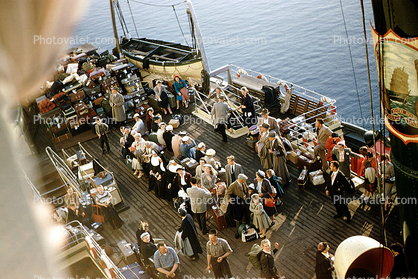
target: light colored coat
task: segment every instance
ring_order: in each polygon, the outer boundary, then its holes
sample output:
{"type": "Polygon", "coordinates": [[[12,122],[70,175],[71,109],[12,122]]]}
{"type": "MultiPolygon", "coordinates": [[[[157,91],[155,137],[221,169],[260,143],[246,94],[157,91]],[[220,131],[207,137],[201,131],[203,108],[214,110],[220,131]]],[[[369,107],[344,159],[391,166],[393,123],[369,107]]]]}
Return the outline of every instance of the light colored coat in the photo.
{"type": "Polygon", "coordinates": [[[134,130],[138,133],[139,133],[143,136],[147,134],[147,130],[144,123],[140,118],[135,124],[132,129],[133,130],[134,130]]]}
{"type": "Polygon", "coordinates": [[[258,203],[255,203],[252,198],[251,201],[249,209],[253,214],[253,218],[252,218],[254,226],[261,231],[265,228],[269,228],[271,224],[271,220],[265,211],[262,202],[260,198],[258,203]]]}
{"type": "Polygon", "coordinates": [[[124,98],[120,93],[116,93],[116,94],[111,93],[109,99],[109,104],[111,105],[112,109],[112,116],[115,120],[119,122],[124,121],[126,120],[126,116],[124,104],[124,98]]]}
{"type": "Polygon", "coordinates": [[[228,112],[232,110],[227,104],[221,101],[219,101],[213,105],[211,112],[212,121],[214,125],[220,124],[224,124],[227,122],[228,118],[228,112]]]}
{"type": "MultiPolygon", "coordinates": [[[[273,131],[277,133],[278,134],[280,134],[280,130],[278,126],[277,120],[275,118],[268,116],[267,121],[269,125],[270,126],[269,131],[273,131]]],[[[260,127],[264,122],[264,118],[262,117],[261,116],[258,120],[258,125],[256,126],[260,127]]]]}
{"type": "Polygon", "coordinates": [[[180,148],[180,144],[181,146],[182,139],[179,135],[175,135],[174,137],[173,135],[172,142],[172,147],[174,155],[175,156],[177,157],[181,155],[180,148]]]}
{"type": "Polygon", "coordinates": [[[258,146],[258,155],[260,159],[261,164],[264,170],[265,169],[270,169],[272,165],[271,158],[269,151],[270,146],[270,142],[268,138],[268,132],[264,135],[262,135],[259,141],[258,146]]]}
{"type": "Polygon", "coordinates": [[[206,207],[207,202],[212,196],[210,192],[205,188],[200,188],[195,186],[191,186],[193,187],[187,189],[187,193],[190,199],[191,205],[191,209],[193,213],[203,213],[206,211],[207,205],[206,207]]]}
{"type": "Polygon", "coordinates": [[[163,129],[158,129],[157,134],[158,143],[161,145],[166,146],[166,143],[163,137],[164,131],[163,129]]]}
{"type": "Polygon", "coordinates": [[[329,137],[332,135],[332,131],[325,125],[322,125],[318,132],[317,133],[317,139],[318,145],[324,145],[324,149],[329,137]]]}
{"type": "Polygon", "coordinates": [[[227,211],[228,205],[231,201],[232,199],[232,195],[238,196],[239,197],[244,200],[245,198],[249,196],[249,188],[246,183],[247,182],[242,183],[242,189],[240,186],[237,180],[231,184],[227,189],[225,195],[225,197],[222,201],[220,208],[224,213],[227,211]]]}

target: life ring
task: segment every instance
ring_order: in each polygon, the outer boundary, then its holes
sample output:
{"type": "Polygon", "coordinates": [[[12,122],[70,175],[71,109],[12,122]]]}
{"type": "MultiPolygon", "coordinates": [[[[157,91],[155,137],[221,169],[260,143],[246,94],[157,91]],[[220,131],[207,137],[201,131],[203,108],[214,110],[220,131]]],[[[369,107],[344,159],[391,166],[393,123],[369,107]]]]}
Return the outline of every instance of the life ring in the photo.
{"type": "Polygon", "coordinates": [[[267,78],[263,75],[262,74],[258,74],[257,77],[259,79],[261,79],[267,82],[268,82],[267,78]]]}
{"type": "Polygon", "coordinates": [[[237,72],[237,78],[240,78],[241,75],[248,75],[248,74],[245,70],[241,68],[241,70],[240,68],[237,72]]]}
{"type": "Polygon", "coordinates": [[[85,238],[88,248],[93,258],[96,259],[98,258],[98,255],[96,249],[93,244],[92,241],[91,237],[87,235],[85,238]]]}
{"type": "Polygon", "coordinates": [[[116,278],[116,275],[113,269],[113,267],[111,267],[111,265],[108,259],[105,255],[105,251],[103,249],[103,254],[100,259],[101,261],[102,266],[104,270],[108,277],[109,278],[116,278]]]}
{"type": "Polygon", "coordinates": [[[330,104],[330,108],[331,112],[332,115],[336,115],[336,109],[335,102],[337,101],[328,97],[323,96],[323,98],[322,96],[319,102],[321,104],[326,103],[330,104]]]}
{"type": "Polygon", "coordinates": [[[331,109],[331,114],[334,115],[336,114],[336,108],[334,104],[333,103],[330,105],[331,109]]]}
{"type": "Polygon", "coordinates": [[[285,88],[286,92],[287,93],[291,92],[291,88],[285,83],[283,83],[283,87],[285,88]]]}

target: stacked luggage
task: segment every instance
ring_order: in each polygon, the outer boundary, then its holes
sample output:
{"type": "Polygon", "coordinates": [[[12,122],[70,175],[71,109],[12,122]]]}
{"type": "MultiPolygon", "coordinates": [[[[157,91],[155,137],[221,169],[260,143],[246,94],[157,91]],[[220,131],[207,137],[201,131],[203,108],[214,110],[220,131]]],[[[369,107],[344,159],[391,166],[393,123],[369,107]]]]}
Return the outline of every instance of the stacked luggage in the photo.
{"type": "MultiPolygon", "coordinates": [[[[90,129],[78,129],[88,125],[93,125],[95,115],[103,118],[112,117],[112,111],[109,101],[112,87],[117,89],[124,96],[127,120],[131,120],[136,111],[143,109],[144,103],[148,98],[141,81],[141,74],[138,68],[124,59],[116,60],[114,56],[107,51],[99,54],[95,49],[86,53],[76,52],[69,54],[69,57],[59,62],[53,81],[48,81],[41,89],[41,95],[37,100],[40,118],[48,125],[49,131],[56,142],[60,142],[77,134],[82,130],[90,129]]],[[[140,114],[145,116],[145,112],[140,114]]]]}

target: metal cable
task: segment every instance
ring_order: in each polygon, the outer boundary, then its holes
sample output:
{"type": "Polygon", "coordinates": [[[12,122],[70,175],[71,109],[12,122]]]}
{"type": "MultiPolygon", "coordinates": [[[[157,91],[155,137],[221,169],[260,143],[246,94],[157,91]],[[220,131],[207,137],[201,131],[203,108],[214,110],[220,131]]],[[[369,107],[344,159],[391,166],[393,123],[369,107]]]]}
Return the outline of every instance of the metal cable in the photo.
{"type": "Polygon", "coordinates": [[[177,22],[180,28],[180,30],[182,34],[187,46],[190,47],[183,32],[182,28],[177,15],[174,5],[172,7],[175,15],[176,17],[177,22]]]}
{"type": "Polygon", "coordinates": [[[126,23],[123,15],[122,10],[120,7],[119,2],[116,2],[116,3],[118,10],[119,13],[121,18],[121,22],[122,20],[125,27],[127,33],[129,36],[129,30],[126,23]]]}
{"type": "Polygon", "coordinates": [[[153,4],[151,4],[135,0],[131,0],[131,1],[141,4],[150,6],[159,7],[171,7],[180,5],[187,2],[188,1],[183,1],[176,4],[170,5],[153,4]]]}
{"type": "MultiPolygon", "coordinates": [[[[343,10],[342,1],[340,0],[340,4],[342,16],[344,24],[347,41],[348,48],[349,52],[352,69],[356,90],[358,101],[358,103],[360,111],[360,115],[362,119],[363,119],[361,106],[357,82],[356,80],[356,76],[354,67],[352,55],[351,48],[348,36],[348,32],[347,30],[345,18],[343,10]]],[[[364,127],[364,121],[360,121],[362,122],[363,129],[364,127]]]]}
{"type": "Polygon", "coordinates": [[[127,0],[128,5],[131,15],[135,29],[138,39],[139,37],[139,36],[136,25],[132,11],[129,1],[130,0],[127,0]]]}
{"type": "Polygon", "coordinates": [[[113,4],[115,9],[115,5],[116,7],[115,11],[116,9],[117,11],[117,15],[121,25],[121,27],[125,37],[126,37],[126,33],[125,30],[121,17],[119,10],[119,8],[116,4],[115,1],[113,4]]]}

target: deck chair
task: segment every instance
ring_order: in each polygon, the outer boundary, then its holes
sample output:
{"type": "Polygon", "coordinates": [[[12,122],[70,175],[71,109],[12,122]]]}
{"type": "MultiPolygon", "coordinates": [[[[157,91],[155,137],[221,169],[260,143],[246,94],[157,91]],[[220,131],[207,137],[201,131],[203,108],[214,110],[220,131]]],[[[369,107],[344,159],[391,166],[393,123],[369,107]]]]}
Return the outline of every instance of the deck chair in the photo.
{"type": "Polygon", "coordinates": [[[98,222],[104,224],[105,221],[103,209],[102,210],[101,206],[96,205],[92,205],[92,218],[94,222],[98,222]]]}

